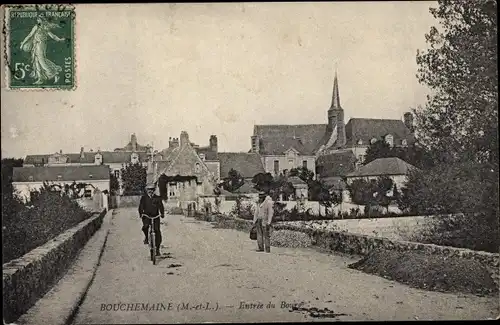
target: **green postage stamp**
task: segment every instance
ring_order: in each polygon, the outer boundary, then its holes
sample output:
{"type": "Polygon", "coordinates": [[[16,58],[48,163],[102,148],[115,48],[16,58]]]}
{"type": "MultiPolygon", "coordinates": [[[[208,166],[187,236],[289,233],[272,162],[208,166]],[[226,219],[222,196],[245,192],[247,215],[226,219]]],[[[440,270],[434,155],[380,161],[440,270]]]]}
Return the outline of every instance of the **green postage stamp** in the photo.
{"type": "Polygon", "coordinates": [[[34,89],[72,90],[76,88],[75,35],[75,12],[74,7],[66,5],[12,5],[5,8],[4,29],[6,40],[5,56],[7,56],[6,69],[7,84],[9,89],[34,89]]]}

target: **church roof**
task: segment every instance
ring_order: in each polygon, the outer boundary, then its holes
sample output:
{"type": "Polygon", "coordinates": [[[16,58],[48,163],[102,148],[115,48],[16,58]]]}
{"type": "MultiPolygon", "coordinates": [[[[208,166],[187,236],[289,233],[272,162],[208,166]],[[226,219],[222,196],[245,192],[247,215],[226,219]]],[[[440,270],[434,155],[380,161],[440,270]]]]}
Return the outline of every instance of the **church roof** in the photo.
{"type": "Polygon", "coordinates": [[[231,169],[235,169],[244,178],[251,178],[257,174],[265,172],[261,159],[260,155],[255,153],[244,153],[240,152],[230,153],[227,152],[223,153],[218,153],[218,157],[220,164],[220,178],[222,179],[228,177],[228,174],[231,169]]]}
{"type": "Polygon", "coordinates": [[[13,168],[13,182],[39,182],[48,181],[46,182],[55,181],[80,181],[103,180],[109,180],[110,176],[110,170],[108,166],[102,165],[97,165],[95,166],[67,166],[45,167],[17,167],[13,168]]]}
{"type": "Polygon", "coordinates": [[[281,155],[287,150],[292,147],[301,154],[306,155],[313,155],[325,134],[327,126],[326,124],[308,124],[304,125],[254,125],[254,134],[260,138],[261,148],[260,153],[268,155],[281,155]]]}
{"type": "Polygon", "coordinates": [[[320,155],[317,160],[316,165],[320,170],[320,175],[321,179],[329,177],[338,177],[347,175],[355,170],[355,164],[356,158],[351,150],[344,150],[324,155],[320,155]]]}
{"type": "Polygon", "coordinates": [[[347,142],[347,146],[355,145],[361,139],[364,145],[369,145],[371,139],[375,138],[378,140],[382,137],[388,134],[394,135],[394,145],[401,145],[403,140],[407,140],[408,144],[414,142],[414,136],[401,120],[381,119],[357,118],[351,118],[345,127],[347,142]]]}
{"type": "Polygon", "coordinates": [[[389,158],[380,158],[373,161],[360,168],[360,169],[347,175],[349,177],[357,177],[393,175],[406,175],[412,170],[417,168],[399,158],[395,157],[391,157],[389,158]]]}

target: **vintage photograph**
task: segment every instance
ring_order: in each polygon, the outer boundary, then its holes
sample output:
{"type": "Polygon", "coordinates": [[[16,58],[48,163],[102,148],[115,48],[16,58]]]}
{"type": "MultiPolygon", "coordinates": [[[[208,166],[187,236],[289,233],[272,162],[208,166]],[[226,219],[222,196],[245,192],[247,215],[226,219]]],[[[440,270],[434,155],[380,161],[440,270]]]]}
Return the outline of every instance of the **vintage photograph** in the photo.
{"type": "Polygon", "coordinates": [[[2,5],[1,123],[3,323],[20,325],[147,324],[206,323],[460,320],[496,320],[500,314],[500,269],[497,29],[497,2],[493,0],[443,1],[356,1],[306,2],[42,4],[2,5]]]}

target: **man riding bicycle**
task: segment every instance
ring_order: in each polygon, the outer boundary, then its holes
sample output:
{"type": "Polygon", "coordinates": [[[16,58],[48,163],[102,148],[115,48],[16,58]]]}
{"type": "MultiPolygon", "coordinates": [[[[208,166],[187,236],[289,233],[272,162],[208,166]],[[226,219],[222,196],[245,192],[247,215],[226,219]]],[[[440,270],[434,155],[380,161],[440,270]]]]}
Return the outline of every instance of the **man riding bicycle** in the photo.
{"type": "MultiPolygon", "coordinates": [[[[142,230],[145,236],[144,244],[148,244],[148,230],[151,223],[150,219],[146,217],[142,217],[143,213],[152,218],[161,214],[161,218],[165,217],[164,207],[161,198],[155,194],[155,184],[148,184],[146,187],[146,193],[141,198],[138,210],[143,223],[142,230]]],[[[159,256],[160,254],[160,247],[162,240],[160,226],[160,218],[155,218],[153,224],[153,229],[155,233],[155,239],[156,255],[159,256]]]]}

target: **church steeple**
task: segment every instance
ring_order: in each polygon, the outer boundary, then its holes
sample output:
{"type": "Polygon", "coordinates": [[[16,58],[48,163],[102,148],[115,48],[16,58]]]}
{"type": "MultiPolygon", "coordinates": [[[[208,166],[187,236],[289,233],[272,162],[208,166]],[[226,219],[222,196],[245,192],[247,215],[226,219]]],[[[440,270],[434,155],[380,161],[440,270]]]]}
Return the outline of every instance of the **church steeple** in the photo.
{"type": "Polygon", "coordinates": [[[333,87],[332,101],[331,105],[330,110],[335,109],[342,109],[341,104],[340,106],[340,101],[338,85],[337,70],[335,70],[334,84],[333,87]]]}
{"type": "Polygon", "coordinates": [[[330,139],[327,144],[328,147],[332,147],[339,148],[343,147],[346,143],[346,138],[344,116],[344,112],[340,104],[340,100],[338,84],[337,69],[335,69],[335,74],[333,87],[332,102],[330,107],[327,113],[328,117],[327,132],[331,133],[330,139]]]}

